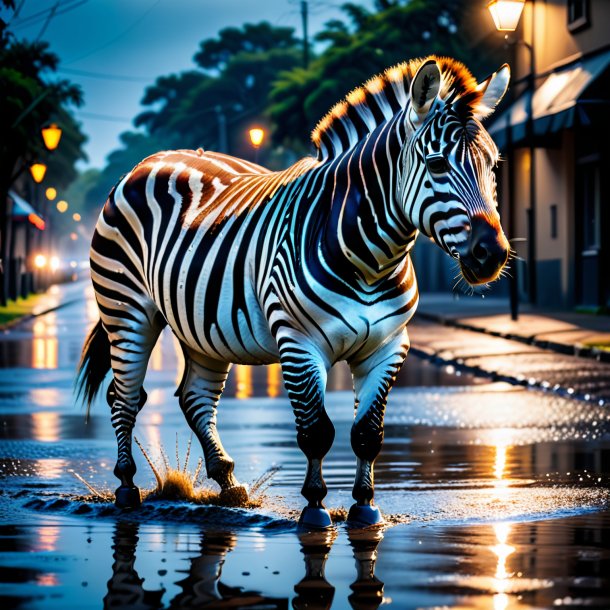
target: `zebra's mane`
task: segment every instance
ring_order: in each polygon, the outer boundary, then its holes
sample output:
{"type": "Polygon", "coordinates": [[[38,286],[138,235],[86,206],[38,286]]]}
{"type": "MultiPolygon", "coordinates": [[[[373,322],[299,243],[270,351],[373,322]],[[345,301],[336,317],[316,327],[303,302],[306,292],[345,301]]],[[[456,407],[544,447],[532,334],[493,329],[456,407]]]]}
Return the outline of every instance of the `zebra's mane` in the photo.
{"type": "Polygon", "coordinates": [[[322,160],[332,158],[351,148],[380,124],[388,120],[399,110],[405,108],[409,100],[410,84],[420,66],[431,59],[437,61],[441,74],[441,87],[439,93],[440,99],[455,101],[460,100],[459,106],[466,116],[471,114],[482,97],[483,92],[476,89],[478,83],[466,66],[453,58],[432,56],[407,61],[386,69],[383,73],[371,78],[363,85],[353,90],[342,100],[333,106],[330,110],[318,123],[311,134],[311,138],[318,151],[318,159],[322,160]]]}

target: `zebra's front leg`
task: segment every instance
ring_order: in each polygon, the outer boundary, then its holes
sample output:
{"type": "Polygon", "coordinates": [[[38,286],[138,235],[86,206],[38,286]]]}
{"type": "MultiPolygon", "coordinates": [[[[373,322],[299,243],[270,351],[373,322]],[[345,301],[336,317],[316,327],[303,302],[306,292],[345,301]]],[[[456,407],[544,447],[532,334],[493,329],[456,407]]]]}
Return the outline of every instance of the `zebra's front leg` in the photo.
{"type": "Polygon", "coordinates": [[[363,360],[349,363],[353,375],[356,400],[355,418],[351,433],[351,444],[357,459],[357,469],[352,495],[356,502],[349,511],[348,521],[359,526],[374,525],[383,521],[381,513],[373,503],[374,497],[374,462],[381,449],[384,433],[383,426],[385,407],[388,394],[393,385],[395,378],[405,359],[409,348],[408,334],[405,329],[396,337],[386,343],[378,350],[363,360]]]}
{"type": "Polygon", "coordinates": [[[181,408],[189,425],[201,443],[208,477],[216,481],[221,489],[220,500],[222,504],[238,506],[245,504],[248,499],[248,492],[246,487],[240,484],[233,473],[235,463],[224,448],[217,431],[216,420],[217,408],[231,364],[209,359],[195,354],[190,355],[185,352],[186,364],[184,377],[179,391],[181,408]]]}
{"type": "Polygon", "coordinates": [[[335,433],[333,425],[324,409],[324,398],[328,367],[321,355],[303,343],[290,341],[280,342],[280,357],[284,382],[294,411],[297,433],[297,443],[305,455],[308,462],[302,494],[308,502],[301,515],[299,523],[302,527],[317,529],[331,527],[330,515],[323,504],[323,500],[327,493],[327,488],[323,478],[322,469],[323,459],[332,445],[335,433]]]}

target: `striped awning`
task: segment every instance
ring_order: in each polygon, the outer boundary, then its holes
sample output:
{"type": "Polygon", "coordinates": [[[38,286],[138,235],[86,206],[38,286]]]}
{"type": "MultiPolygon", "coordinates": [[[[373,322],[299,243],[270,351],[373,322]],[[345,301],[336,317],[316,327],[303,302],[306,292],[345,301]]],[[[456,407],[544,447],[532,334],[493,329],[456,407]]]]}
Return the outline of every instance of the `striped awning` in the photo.
{"type": "MultiPolygon", "coordinates": [[[[549,75],[535,91],[531,103],[533,114],[533,130],[535,140],[562,130],[581,126],[586,127],[596,124],[599,118],[603,119],[610,110],[610,101],[608,97],[608,88],[603,86],[597,87],[597,81],[603,80],[609,74],[610,58],[610,49],[597,55],[578,60],[560,68],[549,75]]],[[[493,119],[487,129],[500,149],[505,149],[510,142],[514,145],[523,145],[527,138],[527,122],[530,103],[531,91],[527,90],[506,109],[493,119]]]]}

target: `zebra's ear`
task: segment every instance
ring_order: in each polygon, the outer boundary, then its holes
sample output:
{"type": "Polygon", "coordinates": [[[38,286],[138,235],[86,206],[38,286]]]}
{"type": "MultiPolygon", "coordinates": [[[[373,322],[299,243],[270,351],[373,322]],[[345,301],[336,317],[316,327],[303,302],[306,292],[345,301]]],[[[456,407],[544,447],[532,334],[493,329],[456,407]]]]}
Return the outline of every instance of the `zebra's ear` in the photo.
{"type": "Polygon", "coordinates": [[[477,91],[483,92],[483,96],[476,105],[474,109],[474,114],[479,120],[483,120],[492,113],[507,91],[510,79],[510,67],[505,63],[499,70],[488,77],[477,86],[477,91]]]}
{"type": "Polygon", "coordinates": [[[436,61],[432,59],[422,64],[413,78],[410,89],[411,107],[420,120],[426,116],[437,97],[440,89],[441,79],[440,71],[436,61]]]}

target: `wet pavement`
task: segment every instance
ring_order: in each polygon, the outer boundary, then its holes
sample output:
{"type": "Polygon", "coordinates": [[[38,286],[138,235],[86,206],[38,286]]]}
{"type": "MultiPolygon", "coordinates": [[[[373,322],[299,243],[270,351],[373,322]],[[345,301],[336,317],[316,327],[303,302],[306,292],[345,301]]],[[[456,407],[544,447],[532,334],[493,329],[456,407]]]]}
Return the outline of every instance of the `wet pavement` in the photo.
{"type": "MultiPolygon", "coordinates": [[[[610,607],[610,415],[604,403],[570,397],[470,375],[455,359],[475,359],[480,368],[531,371],[555,371],[545,358],[520,346],[517,354],[499,340],[420,321],[411,330],[415,351],[436,361],[410,356],[393,390],[386,415],[386,440],[376,468],[376,500],[389,521],[384,530],[349,530],[341,523],[330,533],[299,533],[296,527],[305,460],[296,446],[293,420],[277,366],[233,368],[219,413],[219,429],[225,446],[236,461],[236,476],[250,484],[272,467],[280,466],[259,509],[232,509],[163,501],[146,501],[140,511],[120,514],[111,504],[95,501],[70,471],[75,471],[100,491],[114,489],[114,436],[104,401],[95,404],[89,423],[71,395],[73,376],[86,330],[98,317],[89,291],[83,285],[70,287],[71,295],[81,292],[81,298],[46,315],[38,316],[0,335],[0,551],[0,608],[376,608],[383,604],[398,608],[487,608],[610,607]]],[[[135,434],[156,460],[162,447],[173,458],[177,435],[179,460],[183,464],[190,434],[173,394],[181,372],[173,337],[165,333],[151,360],[146,386],[150,399],[139,417],[135,434]]],[[[330,508],[349,507],[355,464],[348,439],[353,407],[347,368],[335,367],[329,379],[328,409],[337,430],[336,441],[324,465],[330,508]]],[[[561,365],[561,386],[576,387],[579,372],[593,375],[600,363],[565,357],[573,368],[561,365]]],[[[135,449],[139,486],[153,488],[154,479],[142,455],[135,449]]],[[[602,379],[596,386],[596,398],[608,391],[602,379]]],[[[193,445],[192,465],[201,451],[193,445]]]]}

